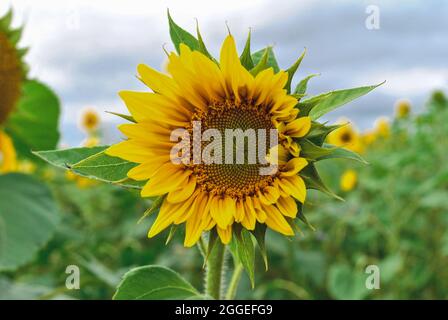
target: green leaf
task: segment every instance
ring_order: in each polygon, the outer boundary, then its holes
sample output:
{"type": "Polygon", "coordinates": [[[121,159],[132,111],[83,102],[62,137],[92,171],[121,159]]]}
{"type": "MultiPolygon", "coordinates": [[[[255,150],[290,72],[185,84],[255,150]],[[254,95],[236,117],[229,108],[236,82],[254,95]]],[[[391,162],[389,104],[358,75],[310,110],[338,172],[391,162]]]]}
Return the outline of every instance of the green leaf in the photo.
{"type": "Polygon", "coordinates": [[[6,124],[6,129],[14,139],[14,142],[19,144],[18,148],[28,152],[31,150],[36,150],[51,149],[55,148],[59,139],[58,124],[60,108],[57,96],[47,87],[43,84],[33,80],[24,83],[22,97],[19,101],[16,108],[10,116],[6,124]]]}
{"type": "Polygon", "coordinates": [[[291,91],[291,83],[295,73],[299,67],[306,53],[306,48],[305,48],[302,54],[297,60],[290,68],[286,70],[288,74],[288,80],[285,86],[285,88],[289,94],[291,91]]]}
{"type": "Polygon", "coordinates": [[[85,148],[87,147],[80,148],[76,148],[57,150],[43,151],[39,151],[33,153],[53,165],[62,168],[67,169],[71,167],[75,164],[89,157],[104,151],[109,147],[107,146],[95,146],[97,147],[85,148]]]}
{"type": "Polygon", "coordinates": [[[255,253],[254,244],[250,232],[243,228],[235,231],[236,239],[235,237],[237,247],[238,257],[239,260],[248,274],[252,287],[254,289],[254,284],[255,270],[254,272],[255,264],[255,253]]]}
{"type": "Polygon", "coordinates": [[[31,261],[36,254],[50,239],[53,235],[55,231],[60,219],[57,208],[51,193],[47,186],[30,176],[21,174],[9,174],[5,175],[0,175],[0,271],[9,270],[13,270],[31,261]]]}
{"type": "MultiPolygon", "coordinates": [[[[322,99],[310,110],[309,115],[312,120],[316,120],[327,113],[360,97],[368,93],[379,86],[383,84],[384,82],[377,85],[361,87],[349,89],[339,90],[333,91],[323,94],[324,95],[330,94],[323,99],[322,99]]],[[[305,100],[304,103],[305,103],[309,100],[305,100]]]]}
{"type": "Polygon", "coordinates": [[[332,153],[333,150],[328,148],[324,148],[316,145],[309,140],[307,139],[301,139],[299,141],[301,148],[301,155],[305,158],[309,160],[317,160],[332,153]]]}
{"type": "Polygon", "coordinates": [[[331,93],[327,93],[316,96],[315,96],[306,100],[300,101],[296,106],[299,110],[299,115],[302,116],[308,116],[311,110],[316,106],[322,101],[331,95],[331,93]]]}
{"type": "Polygon", "coordinates": [[[275,73],[279,72],[279,67],[276,59],[274,53],[273,48],[269,46],[269,47],[266,48],[258,51],[252,54],[252,59],[254,64],[257,65],[263,60],[265,55],[267,55],[267,59],[266,64],[264,68],[258,71],[259,72],[267,68],[272,67],[275,73]]]}
{"type": "Polygon", "coordinates": [[[297,85],[295,89],[294,94],[305,94],[306,90],[307,90],[307,86],[310,79],[316,76],[318,76],[321,74],[313,74],[309,75],[300,81],[297,85]]]}
{"type": "Polygon", "coordinates": [[[362,157],[357,153],[347,149],[341,147],[337,147],[330,144],[325,143],[322,145],[326,148],[331,148],[332,152],[329,154],[325,156],[319,158],[319,160],[332,159],[340,158],[354,160],[360,162],[364,164],[368,164],[368,162],[362,157]]]}
{"type": "Polygon", "coordinates": [[[170,14],[169,10],[167,10],[168,19],[169,23],[169,30],[171,38],[172,41],[175,47],[177,52],[180,53],[180,49],[179,48],[181,43],[183,43],[188,46],[191,50],[199,50],[200,46],[198,41],[195,37],[185,30],[183,29],[174,22],[170,14]]]}
{"type": "Polygon", "coordinates": [[[338,200],[343,201],[345,201],[341,197],[337,195],[332,191],[328,188],[322,180],[314,164],[315,163],[309,163],[299,174],[304,180],[307,187],[307,189],[311,189],[318,190],[338,200]]]}
{"type": "Polygon", "coordinates": [[[243,51],[240,57],[241,64],[248,70],[250,70],[254,68],[254,66],[255,66],[251,56],[251,50],[250,46],[251,42],[251,32],[249,29],[249,31],[246,43],[243,51]]]}
{"type": "Polygon", "coordinates": [[[144,182],[133,181],[127,177],[127,172],[136,166],[136,163],[129,162],[116,157],[112,157],[105,154],[104,150],[108,148],[107,146],[100,146],[91,148],[77,148],[61,150],[35,152],[35,154],[53,165],[63,168],[72,170],[76,174],[81,176],[130,188],[135,188],[140,189],[144,184],[144,182]]]}
{"type": "Polygon", "coordinates": [[[338,299],[346,299],[355,300],[362,299],[368,295],[368,290],[365,285],[366,276],[364,273],[353,270],[349,265],[343,264],[336,264],[331,266],[329,270],[328,277],[328,290],[332,297],[338,299]]]}
{"type": "Polygon", "coordinates": [[[198,51],[202,53],[212,60],[216,62],[216,61],[212,56],[207,49],[202,37],[202,35],[201,35],[198,22],[197,21],[196,29],[197,33],[198,43],[199,46],[198,51]]]}
{"type": "Polygon", "coordinates": [[[261,224],[257,223],[255,228],[252,232],[256,240],[260,250],[263,259],[265,264],[265,269],[267,272],[268,268],[268,262],[267,251],[265,243],[265,238],[266,230],[267,228],[265,224],[261,224]]]}
{"type": "Polygon", "coordinates": [[[187,281],[174,271],[168,268],[154,265],[149,265],[133,269],[125,274],[120,284],[118,285],[117,290],[113,298],[115,300],[162,300],[191,299],[200,296],[200,293],[187,281]]]}
{"type": "Polygon", "coordinates": [[[250,71],[250,72],[254,77],[260,72],[267,68],[268,68],[268,64],[269,53],[268,49],[265,49],[263,54],[262,56],[257,63],[250,71]]]}
{"type": "Polygon", "coordinates": [[[325,141],[326,138],[329,133],[343,126],[341,123],[341,125],[337,125],[327,126],[318,122],[313,121],[309,132],[306,137],[312,142],[318,146],[322,146],[325,141]]]}

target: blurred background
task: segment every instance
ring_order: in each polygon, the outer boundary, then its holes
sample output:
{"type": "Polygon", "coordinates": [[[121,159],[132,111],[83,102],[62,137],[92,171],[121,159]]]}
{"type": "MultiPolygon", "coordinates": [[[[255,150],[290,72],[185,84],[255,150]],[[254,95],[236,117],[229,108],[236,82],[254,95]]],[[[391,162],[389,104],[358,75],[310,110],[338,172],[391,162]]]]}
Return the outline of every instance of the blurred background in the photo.
{"type": "MultiPolygon", "coordinates": [[[[216,57],[229,27],[242,51],[248,30],[252,30],[252,51],[273,45],[280,67],[288,68],[306,47],[307,55],[300,68],[296,81],[310,74],[321,73],[307,86],[310,95],[332,90],[388,82],[370,94],[337,110],[324,120],[336,123],[341,116],[351,121],[350,133],[353,148],[364,156],[369,166],[354,162],[323,164],[321,170],[329,186],[347,201],[342,202],[325,195],[311,192],[306,211],[311,227],[304,224],[301,234],[291,241],[269,232],[267,242],[271,268],[265,273],[261,259],[257,263],[256,289],[251,291],[248,279],[244,277],[237,298],[336,299],[448,299],[448,168],[446,164],[448,105],[445,95],[448,90],[448,3],[442,0],[416,1],[309,1],[265,0],[212,2],[208,1],[104,1],[13,0],[0,2],[0,18],[12,7],[14,11],[13,27],[24,26],[20,47],[31,47],[24,60],[29,67],[28,78],[37,78],[51,87],[60,100],[59,146],[110,144],[121,139],[115,126],[122,121],[104,111],[127,113],[117,94],[121,90],[144,90],[135,77],[137,65],[142,62],[162,70],[166,55],[162,49],[173,50],[169,36],[166,12],[167,7],[178,24],[194,33],[197,18],[207,46],[216,57]],[[382,288],[369,291],[365,286],[365,268],[371,264],[380,266],[382,288]],[[374,26],[370,20],[372,13],[377,14],[374,26]]],[[[140,199],[137,193],[77,177],[29,160],[21,170],[46,183],[57,200],[58,218],[51,236],[33,255],[15,267],[0,272],[0,299],[28,298],[37,299],[110,299],[122,274],[133,266],[159,264],[171,267],[200,287],[203,281],[198,275],[203,261],[196,249],[183,248],[180,234],[166,248],[163,237],[147,240],[146,233],[150,220],[135,224],[149,203],[140,199]],[[66,267],[72,264],[80,266],[82,274],[81,290],[69,290],[65,287],[66,267]]]]}
{"type": "Polygon", "coordinates": [[[26,58],[31,67],[31,76],[35,76],[50,85],[58,94],[62,101],[63,111],[61,126],[63,144],[78,145],[83,138],[76,129],[76,121],[82,108],[89,106],[96,108],[103,116],[106,138],[112,140],[118,138],[112,122],[120,121],[115,117],[104,114],[105,110],[118,112],[126,110],[116,94],[121,89],[143,89],[135,78],[137,64],[142,63],[161,68],[165,58],[163,47],[172,50],[166,18],[166,9],[170,8],[172,16],[181,26],[194,33],[197,18],[209,50],[216,56],[227,31],[226,22],[242,50],[248,30],[252,30],[252,46],[254,51],[273,44],[280,67],[288,68],[306,47],[309,53],[301,67],[302,76],[321,72],[321,77],[309,83],[309,92],[313,94],[340,88],[354,87],[387,81],[374,95],[369,95],[333,114],[333,120],[342,115],[349,115],[362,129],[371,126],[375,118],[381,115],[392,115],[396,98],[407,98],[420,107],[431,90],[448,86],[447,44],[448,16],[448,2],[441,0],[418,1],[414,0],[393,1],[263,0],[240,1],[234,0],[218,3],[207,1],[147,1],[143,0],[117,1],[100,0],[96,1],[72,0],[68,1],[42,0],[38,5],[32,0],[7,0],[0,3],[0,13],[4,13],[11,5],[15,10],[14,25],[25,24],[22,44],[33,47],[26,58]],[[372,5],[379,9],[379,29],[367,29],[366,24],[372,5]]]}

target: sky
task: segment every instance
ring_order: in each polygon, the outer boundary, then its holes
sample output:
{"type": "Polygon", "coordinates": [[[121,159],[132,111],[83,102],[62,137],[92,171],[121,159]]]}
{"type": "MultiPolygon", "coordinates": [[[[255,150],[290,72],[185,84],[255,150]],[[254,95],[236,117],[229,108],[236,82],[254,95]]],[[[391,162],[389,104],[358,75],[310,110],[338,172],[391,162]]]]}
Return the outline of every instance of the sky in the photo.
{"type": "Polygon", "coordinates": [[[376,84],[386,80],[385,84],[368,95],[339,109],[324,120],[335,121],[340,117],[348,118],[362,129],[370,128],[379,116],[393,116],[394,103],[399,99],[409,99],[417,112],[421,110],[431,91],[435,89],[448,90],[448,1],[438,0],[417,1],[413,0],[379,1],[345,0],[228,0],[224,1],[194,0],[121,0],[72,1],[42,0],[3,0],[0,4],[0,17],[11,5],[15,12],[14,25],[26,24],[22,45],[32,48],[26,58],[31,67],[31,76],[48,84],[60,97],[63,108],[61,128],[64,145],[78,145],[84,136],[76,127],[77,120],[83,108],[92,107],[101,112],[107,143],[120,138],[113,126],[121,121],[103,111],[126,113],[126,109],[116,93],[122,90],[146,90],[136,78],[136,66],[142,62],[161,70],[166,58],[163,48],[174,50],[169,37],[166,11],[168,7],[176,23],[193,33],[197,18],[204,39],[211,52],[216,56],[229,27],[237,41],[238,47],[242,51],[249,27],[252,31],[252,47],[254,51],[272,44],[281,68],[288,69],[306,46],[307,54],[297,75],[298,80],[312,73],[322,74],[310,81],[309,95],[337,89],[376,84]],[[372,29],[372,21],[377,27],[372,29]]]}

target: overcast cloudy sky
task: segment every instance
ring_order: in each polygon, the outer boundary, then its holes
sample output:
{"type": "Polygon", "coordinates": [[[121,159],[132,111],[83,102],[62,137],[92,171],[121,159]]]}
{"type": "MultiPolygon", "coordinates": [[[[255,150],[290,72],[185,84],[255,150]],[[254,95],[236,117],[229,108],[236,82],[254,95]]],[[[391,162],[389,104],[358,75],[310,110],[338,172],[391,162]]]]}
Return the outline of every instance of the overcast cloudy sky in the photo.
{"type": "MultiPolygon", "coordinates": [[[[191,31],[195,28],[195,17],[199,20],[202,33],[211,51],[217,56],[222,41],[226,34],[226,21],[242,49],[249,27],[253,30],[253,49],[260,49],[267,45],[273,45],[281,67],[287,68],[307,46],[308,54],[298,77],[313,73],[322,73],[310,83],[310,93],[317,93],[333,89],[372,84],[387,80],[386,84],[369,95],[337,111],[330,120],[343,116],[350,117],[360,128],[370,127],[377,116],[392,114],[394,101],[399,98],[409,98],[418,110],[434,88],[448,90],[448,1],[438,0],[415,1],[305,0],[228,0],[224,1],[194,0],[125,0],[68,1],[46,0],[12,0],[0,3],[0,16],[11,6],[15,9],[15,25],[26,23],[23,44],[32,47],[27,59],[31,66],[32,75],[49,84],[60,95],[63,105],[63,122],[61,126],[65,141],[71,144],[79,143],[82,136],[73,129],[80,109],[91,105],[99,110],[124,111],[124,106],[117,96],[118,91],[124,89],[143,89],[134,76],[137,64],[143,62],[160,69],[165,57],[161,46],[171,47],[166,19],[166,8],[170,8],[173,18],[182,26],[191,31]],[[369,30],[365,24],[368,5],[376,5],[380,11],[380,30],[369,30]]],[[[117,120],[104,114],[104,121],[109,124],[117,120]]]]}

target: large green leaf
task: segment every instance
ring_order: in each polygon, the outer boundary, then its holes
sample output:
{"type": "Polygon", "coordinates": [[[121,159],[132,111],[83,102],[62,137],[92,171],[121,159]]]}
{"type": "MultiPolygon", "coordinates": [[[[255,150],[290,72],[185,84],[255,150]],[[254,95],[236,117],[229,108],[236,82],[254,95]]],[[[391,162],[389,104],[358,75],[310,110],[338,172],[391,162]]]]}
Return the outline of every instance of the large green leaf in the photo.
{"type": "Polygon", "coordinates": [[[49,240],[52,236],[60,219],[54,200],[48,188],[43,184],[30,176],[19,174],[9,174],[7,175],[0,175],[0,270],[13,270],[31,261],[39,249],[43,247],[49,240]]]}
{"type": "Polygon", "coordinates": [[[35,152],[39,157],[56,166],[71,170],[75,173],[81,176],[131,188],[139,188],[144,184],[132,180],[127,177],[127,172],[136,166],[136,163],[129,162],[116,157],[112,157],[105,154],[104,150],[108,148],[107,146],[101,146],[90,148],[77,148],[61,150],[35,152]]]}
{"type": "Polygon", "coordinates": [[[177,273],[171,269],[160,266],[152,265],[150,266],[145,266],[133,269],[125,274],[121,282],[118,286],[113,299],[118,300],[157,300],[164,299],[168,300],[181,299],[193,299],[200,296],[200,293],[188,282],[177,273]]]}
{"type": "Polygon", "coordinates": [[[334,159],[347,159],[354,160],[360,162],[364,164],[368,164],[368,162],[362,157],[357,153],[345,148],[341,147],[336,147],[330,144],[324,143],[322,147],[329,148],[332,150],[330,154],[321,157],[317,160],[334,159]]]}
{"type": "Polygon", "coordinates": [[[6,129],[13,138],[19,150],[26,152],[33,150],[51,149],[55,148],[59,139],[58,122],[60,110],[58,98],[50,89],[43,84],[35,80],[31,80],[24,83],[22,97],[19,101],[16,108],[9,118],[6,124],[6,129]]]}
{"type": "Polygon", "coordinates": [[[322,94],[303,101],[301,102],[305,104],[318,99],[320,100],[313,107],[309,112],[309,116],[310,116],[312,120],[316,120],[327,113],[368,93],[382,84],[382,83],[377,85],[354,88],[341,90],[337,90],[322,94]],[[322,99],[319,99],[323,97],[321,96],[326,96],[322,99]]]}

